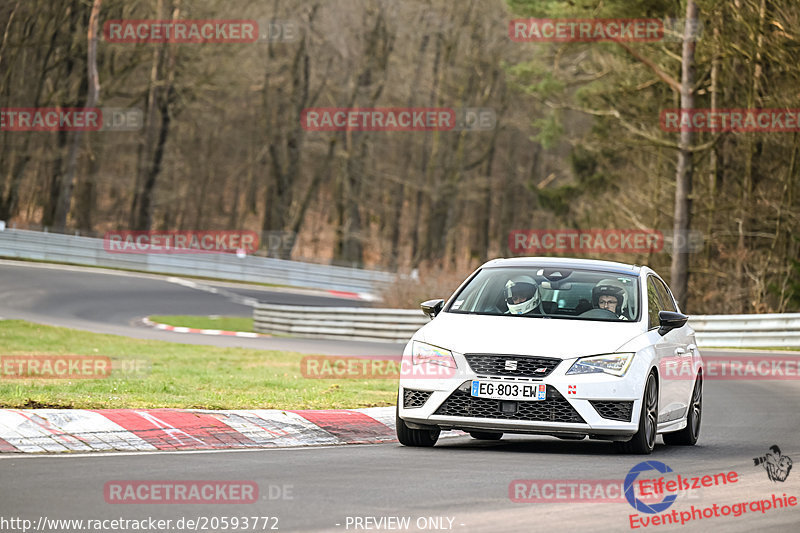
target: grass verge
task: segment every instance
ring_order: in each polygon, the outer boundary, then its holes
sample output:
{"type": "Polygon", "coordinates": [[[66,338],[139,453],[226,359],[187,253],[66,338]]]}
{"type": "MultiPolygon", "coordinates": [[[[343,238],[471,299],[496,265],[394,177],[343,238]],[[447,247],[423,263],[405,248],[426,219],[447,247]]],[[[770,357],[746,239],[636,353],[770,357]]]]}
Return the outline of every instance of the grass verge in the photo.
{"type": "Polygon", "coordinates": [[[203,329],[214,329],[230,331],[249,332],[253,332],[253,318],[249,317],[231,317],[209,316],[194,316],[180,315],[160,316],[156,315],[148,317],[154,322],[173,326],[203,329]]]}
{"type": "Polygon", "coordinates": [[[111,359],[113,369],[109,377],[102,379],[29,379],[9,378],[6,369],[0,365],[0,408],[164,408],[237,409],[271,408],[278,409],[314,409],[353,408],[395,405],[397,381],[389,379],[358,380],[354,379],[306,379],[301,374],[301,353],[190,345],[158,341],[142,340],[35,324],[19,320],[0,320],[0,356],[17,355],[73,355],[106,356],[111,359]]]}

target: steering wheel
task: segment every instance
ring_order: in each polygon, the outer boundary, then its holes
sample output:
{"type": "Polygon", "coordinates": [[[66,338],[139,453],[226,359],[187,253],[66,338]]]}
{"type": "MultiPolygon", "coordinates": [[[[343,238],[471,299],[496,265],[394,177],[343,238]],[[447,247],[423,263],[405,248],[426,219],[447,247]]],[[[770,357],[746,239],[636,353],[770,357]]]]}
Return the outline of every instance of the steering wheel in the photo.
{"type": "Polygon", "coordinates": [[[598,308],[589,310],[577,316],[584,318],[591,318],[596,319],[607,320],[613,318],[618,320],[619,318],[615,313],[607,309],[598,308]]]}

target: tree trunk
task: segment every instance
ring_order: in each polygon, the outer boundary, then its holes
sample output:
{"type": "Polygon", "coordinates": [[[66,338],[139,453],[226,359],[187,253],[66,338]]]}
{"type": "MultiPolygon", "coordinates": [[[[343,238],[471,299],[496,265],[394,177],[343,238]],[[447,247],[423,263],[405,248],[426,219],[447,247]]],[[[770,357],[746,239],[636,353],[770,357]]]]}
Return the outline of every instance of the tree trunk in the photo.
{"type": "MultiPolygon", "coordinates": [[[[750,291],[745,287],[749,287],[746,270],[748,251],[748,240],[747,236],[751,226],[752,195],[754,186],[753,171],[755,164],[756,154],[761,152],[755,140],[756,134],[748,131],[745,135],[745,156],[742,187],[738,212],[738,235],[735,274],[735,283],[740,289],[738,301],[739,305],[737,310],[732,312],[745,313],[750,310],[750,291]]],[[[765,0],[761,0],[759,7],[758,29],[755,46],[755,57],[753,63],[752,83],[748,95],[748,108],[754,108],[759,97],[759,89],[762,70],[762,56],[766,10],[765,0]]]]}
{"type": "MultiPolygon", "coordinates": [[[[674,295],[682,309],[686,311],[687,305],[689,270],[689,249],[687,239],[691,225],[692,185],[692,152],[691,147],[693,135],[689,127],[680,132],[676,179],[673,237],[673,245],[671,267],[671,287],[674,295]]],[[[682,53],[682,68],[680,92],[681,98],[681,113],[687,113],[694,105],[693,87],[695,82],[695,67],[694,63],[695,47],[695,29],[697,18],[697,8],[694,0],[687,1],[682,53]]]]}
{"type": "MultiPolygon", "coordinates": [[[[131,216],[131,225],[133,230],[151,230],[153,223],[153,207],[156,184],[162,169],[164,151],[170,129],[171,119],[171,107],[174,91],[176,52],[176,44],[169,44],[164,76],[159,75],[161,60],[167,45],[163,44],[154,50],[152,60],[150,85],[148,97],[147,126],[144,141],[144,146],[140,146],[140,162],[131,216]],[[160,124],[156,133],[156,111],[160,117],[160,124]],[[166,80],[163,87],[159,87],[159,82],[162,77],[166,80]]],[[[180,16],[180,0],[176,0],[171,17],[174,22],[180,16]]],[[[159,17],[163,7],[162,0],[159,0],[157,10],[159,17]]]]}
{"type": "MultiPolygon", "coordinates": [[[[705,236],[705,240],[708,244],[706,247],[706,268],[710,270],[713,251],[712,243],[710,239],[714,228],[714,222],[716,211],[716,202],[717,190],[719,179],[719,157],[716,146],[711,146],[709,153],[709,192],[708,197],[709,201],[707,222],[705,236]]],[[[719,48],[719,28],[715,27],[713,31],[713,41],[714,51],[712,59],[710,78],[710,109],[713,114],[718,107],[718,81],[721,58],[721,54],[719,48]]]]}
{"type": "MultiPolygon", "coordinates": [[[[56,205],[54,225],[57,230],[63,231],[66,227],[67,218],[70,209],[77,162],[77,157],[83,132],[79,129],[74,134],[68,157],[67,170],[61,181],[56,205]]],[[[100,87],[97,66],[97,36],[99,14],[103,0],[94,0],[90,16],[87,38],[88,42],[87,61],[88,95],[85,108],[94,108],[98,99],[100,87]]]]}

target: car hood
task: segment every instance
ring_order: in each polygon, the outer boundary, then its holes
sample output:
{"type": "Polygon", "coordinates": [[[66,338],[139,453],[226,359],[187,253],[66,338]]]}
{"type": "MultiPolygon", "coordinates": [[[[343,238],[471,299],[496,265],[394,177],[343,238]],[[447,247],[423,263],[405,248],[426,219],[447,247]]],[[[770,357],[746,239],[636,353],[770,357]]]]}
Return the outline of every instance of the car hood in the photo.
{"type": "Polygon", "coordinates": [[[447,313],[440,313],[436,318],[419,330],[413,339],[425,342],[460,353],[491,353],[557,357],[563,359],[613,352],[645,331],[640,322],[610,322],[544,318],[474,315],[447,313]]]}

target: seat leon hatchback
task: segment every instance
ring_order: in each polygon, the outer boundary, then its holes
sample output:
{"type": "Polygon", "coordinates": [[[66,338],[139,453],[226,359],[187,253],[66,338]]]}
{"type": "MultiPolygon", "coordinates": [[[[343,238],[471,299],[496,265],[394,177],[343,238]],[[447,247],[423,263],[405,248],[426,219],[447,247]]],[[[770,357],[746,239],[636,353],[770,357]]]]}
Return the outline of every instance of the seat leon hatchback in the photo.
{"type": "Polygon", "coordinates": [[[448,300],[429,300],[421,308],[432,320],[416,332],[404,350],[402,366],[410,370],[403,373],[399,385],[396,427],[399,441],[408,446],[434,446],[441,431],[462,430],[479,439],[500,439],[504,433],[541,434],[567,439],[591,438],[614,441],[623,452],[651,454],[658,433],[668,445],[694,445],[699,435],[702,409],[703,364],[692,330],[665,282],[651,268],[611,262],[575,259],[525,257],[489,261],[469,276],[448,300]]]}

